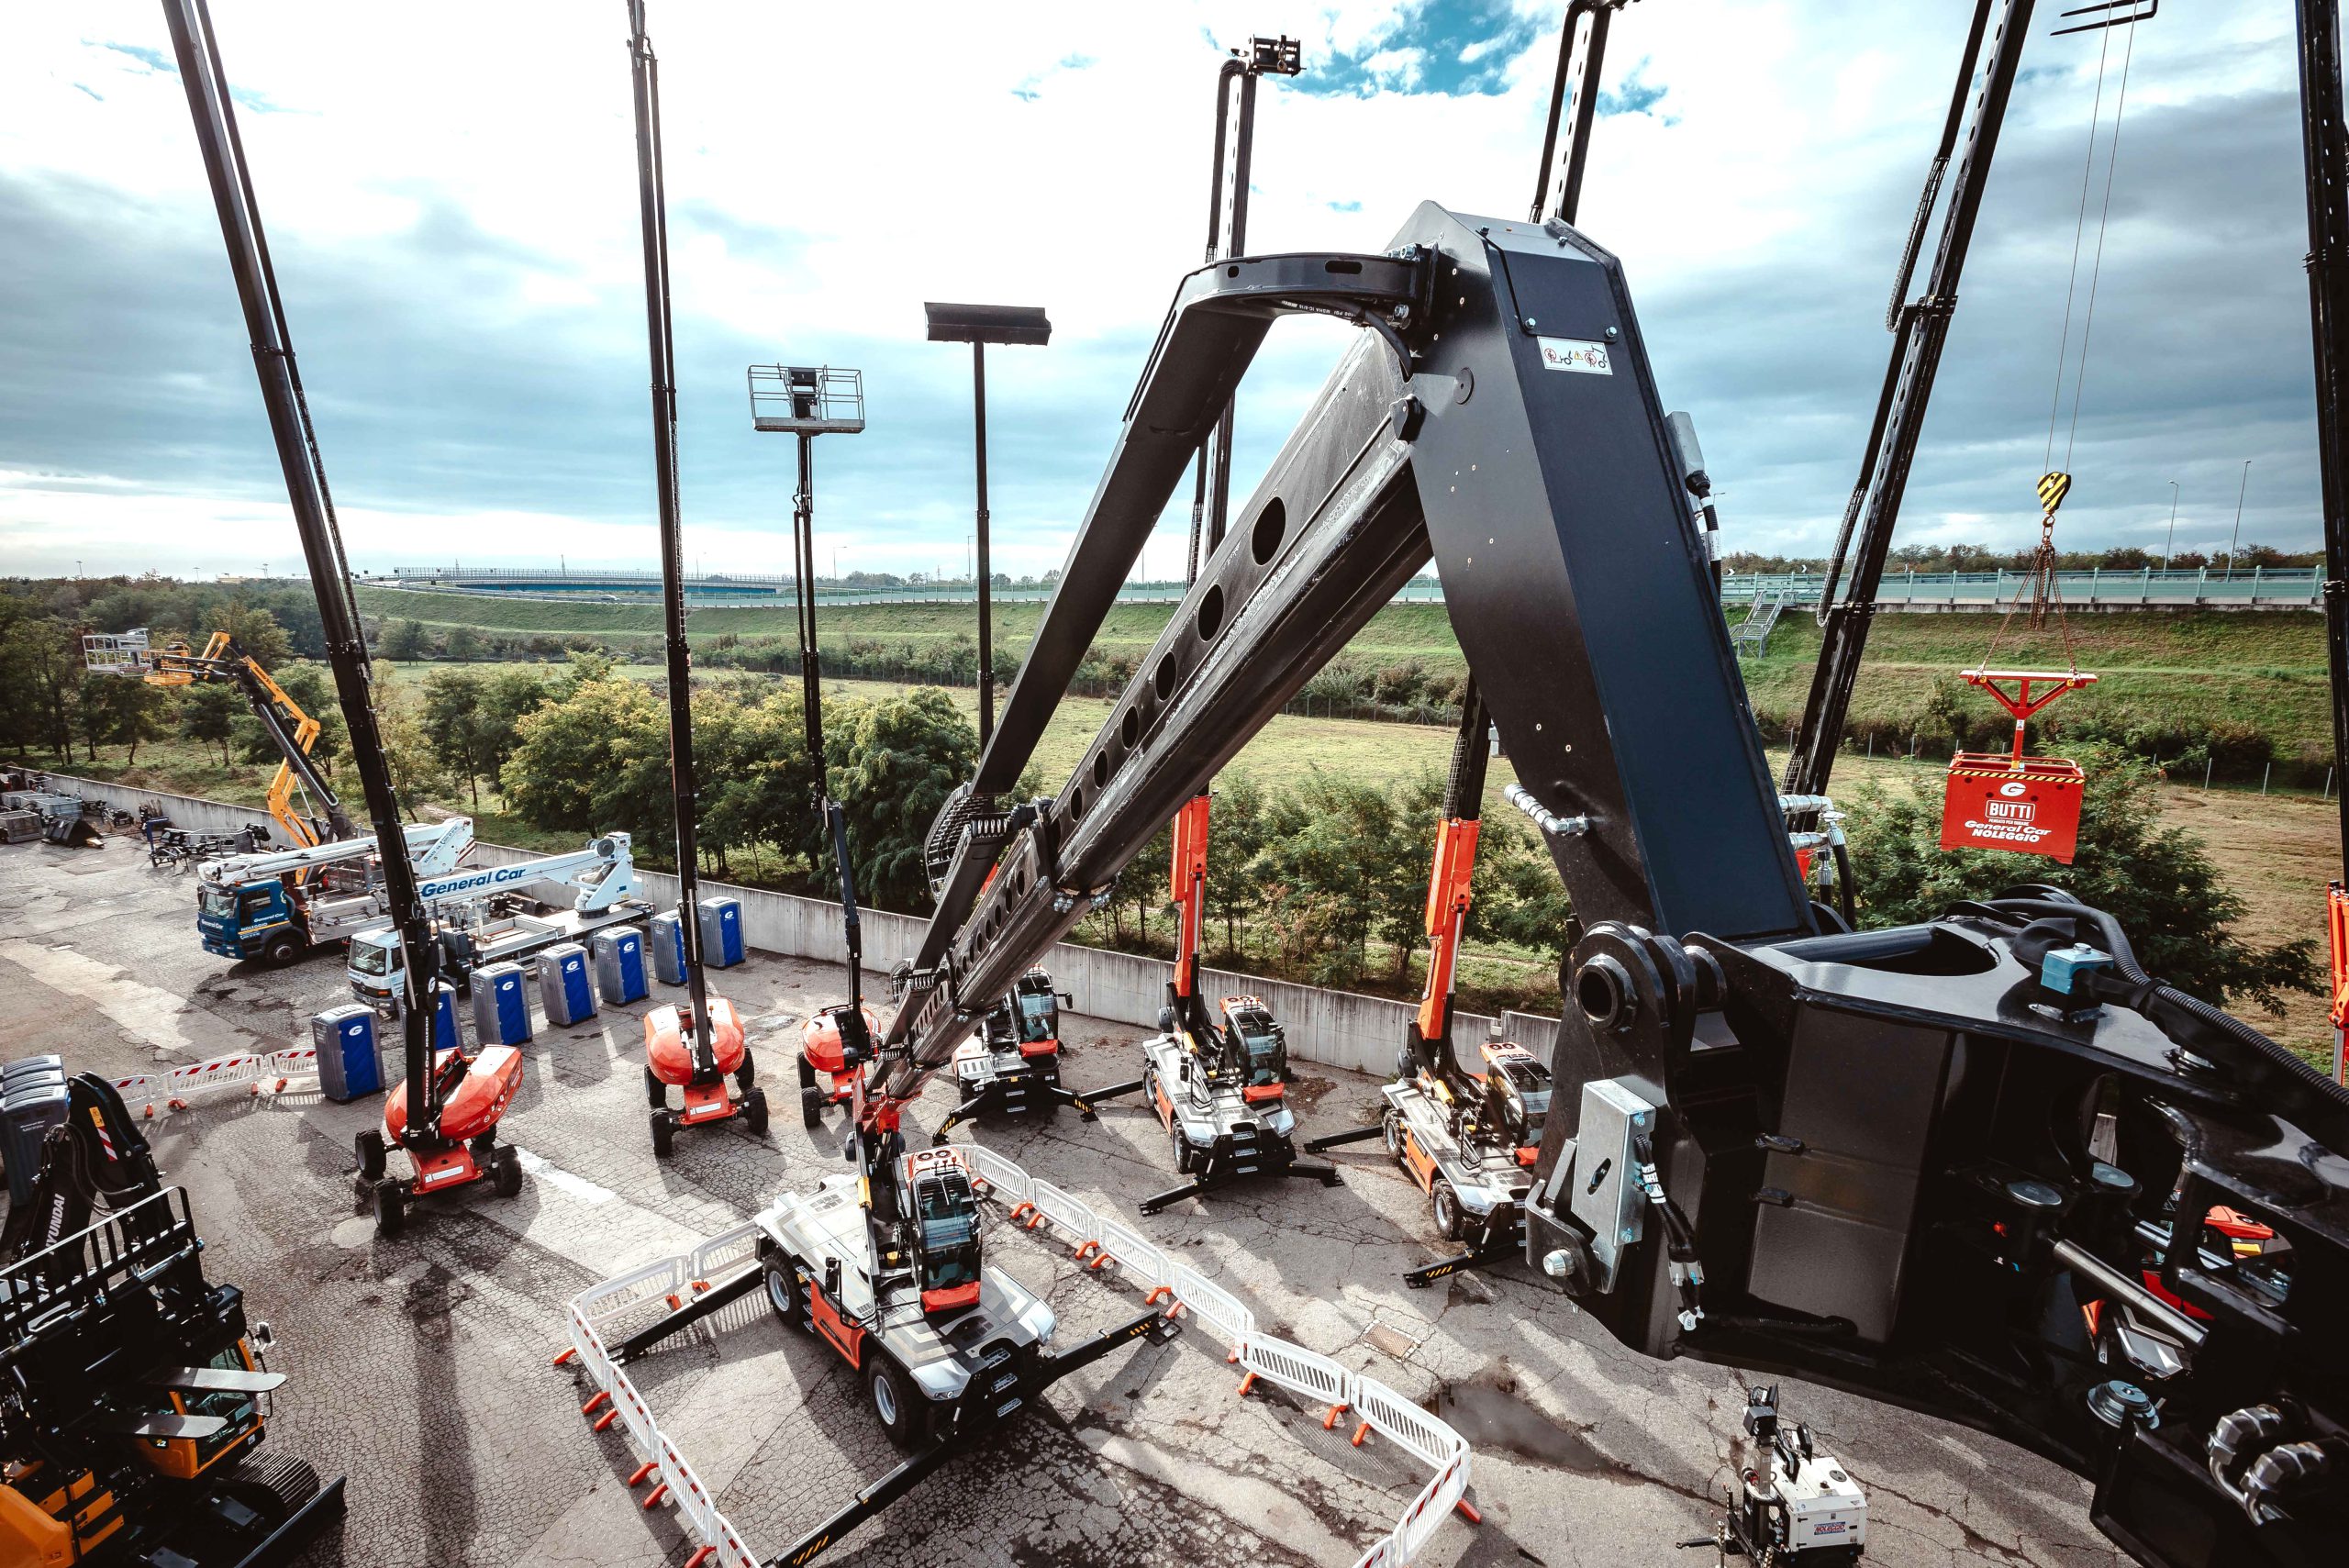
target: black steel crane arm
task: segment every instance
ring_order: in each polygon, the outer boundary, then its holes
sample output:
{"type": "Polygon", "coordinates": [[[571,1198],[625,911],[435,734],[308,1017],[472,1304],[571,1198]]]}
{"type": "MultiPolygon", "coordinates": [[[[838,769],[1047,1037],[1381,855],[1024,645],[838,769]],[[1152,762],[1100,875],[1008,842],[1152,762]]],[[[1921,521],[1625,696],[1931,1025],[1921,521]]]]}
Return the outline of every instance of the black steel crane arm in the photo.
{"type": "Polygon", "coordinates": [[[1315,253],[1236,259],[1197,270],[1182,283],[1132,396],[1108,468],[1087,507],[1054,594],[970,785],[959,789],[933,828],[928,847],[938,910],[913,968],[930,971],[941,961],[1015,823],[996,804],[1020,773],[1187,463],[1208,435],[1275,318],[1286,314],[1330,314],[1383,328],[1400,357],[1400,330],[1424,314],[1432,269],[1414,257],[1315,253]]]}
{"type": "MultiPolygon", "coordinates": [[[[1568,229],[1459,217],[1430,204],[1412,217],[1389,255],[1413,259],[1383,295],[1412,309],[1371,317],[1402,338],[1407,359],[1366,338],[1341,364],[1198,579],[1067,785],[1015,829],[1009,817],[965,820],[956,831],[941,901],[888,1040],[896,1050],[880,1095],[908,1097],[1026,966],[1077,921],[1140,846],[1276,712],[1432,552],[1443,567],[1454,625],[1531,795],[1557,817],[1586,817],[1587,833],[1554,836],[1550,847],[1577,906],[1603,917],[1756,936],[1809,935],[1810,920],[1742,691],[1617,262],[1568,229]],[[1607,590],[1575,596],[1575,576],[1607,590]]],[[[1087,526],[995,744],[1020,748],[1019,691],[1058,693],[1108,601],[1071,584],[1117,580],[1220,401],[1272,310],[1328,307],[1293,292],[1337,259],[1276,258],[1221,264],[1193,276],[1161,337],[1100,495],[1121,497],[1087,526]],[[1218,319],[1238,309],[1257,324],[1244,334],[1218,319]]]]}

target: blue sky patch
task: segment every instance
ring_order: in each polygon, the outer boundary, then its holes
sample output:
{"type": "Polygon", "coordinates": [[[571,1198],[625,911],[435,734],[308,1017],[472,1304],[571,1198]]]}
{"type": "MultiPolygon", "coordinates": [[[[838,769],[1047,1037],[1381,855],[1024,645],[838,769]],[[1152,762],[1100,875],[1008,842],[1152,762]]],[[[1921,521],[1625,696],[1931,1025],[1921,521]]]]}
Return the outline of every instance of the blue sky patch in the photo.
{"type": "Polygon", "coordinates": [[[1379,91],[1402,91],[1461,96],[1496,95],[1504,91],[1510,63],[1550,33],[1550,23],[1517,16],[1497,0],[1418,0],[1357,50],[1324,60],[1307,55],[1305,73],[1297,82],[1297,90],[1325,95],[1368,96],[1379,91]]]}

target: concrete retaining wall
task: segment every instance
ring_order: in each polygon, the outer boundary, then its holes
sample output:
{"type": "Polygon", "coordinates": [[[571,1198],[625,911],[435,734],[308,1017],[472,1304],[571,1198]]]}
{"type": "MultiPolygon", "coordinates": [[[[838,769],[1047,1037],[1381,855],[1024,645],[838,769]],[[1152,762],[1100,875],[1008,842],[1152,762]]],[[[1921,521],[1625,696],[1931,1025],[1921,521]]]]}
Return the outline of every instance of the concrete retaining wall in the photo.
{"type": "MultiPolygon", "coordinates": [[[[1296,1058],[1383,1077],[1391,1075],[1415,1007],[1403,1002],[1210,969],[1203,972],[1204,993],[1211,998],[1241,994],[1260,996],[1283,1025],[1296,1058]]],[[[1042,960],[1080,1014],[1122,1024],[1153,1028],[1172,969],[1166,961],[1062,942],[1042,960]]],[[[836,903],[704,880],[702,895],[731,895],[742,900],[744,941],[763,952],[844,963],[845,943],[836,903]]],[[[61,791],[101,797],[135,813],[142,803],[159,805],[180,826],[208,831],[233,831],[253,821],[269,822],[265,810],[52,774],[61,791]]],[[[884,977],[893,965],[914,958],[928,925],[922,918],[868,909],[862,916],[863,958],[871,975],[867,993],[885,995],[884,977]]],[[[1456,1014],[1453,1039],[1467,1047],[1500,1032],[1548,1061],[1556,1020],[1512,1013],[1501,1018],[1456,1014]]],[[[679,894],[674,875],[639,870],[645,896],[657,906],[673,907],[679,894]]],[[[476,841],[469,858],[475,864],[506,864],[533,858],[531,851],[476,841]]]]}

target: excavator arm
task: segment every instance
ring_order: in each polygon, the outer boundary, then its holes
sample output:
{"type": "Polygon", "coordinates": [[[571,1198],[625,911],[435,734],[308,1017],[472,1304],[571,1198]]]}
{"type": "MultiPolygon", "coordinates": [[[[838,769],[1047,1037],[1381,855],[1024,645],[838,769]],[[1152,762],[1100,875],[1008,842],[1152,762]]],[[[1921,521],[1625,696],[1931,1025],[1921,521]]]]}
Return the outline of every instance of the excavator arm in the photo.
{"type": "Polygon", "coordinates": [[[321,726],[227,632],[215,631],[200,654],[181,645],[154,651],[150,655],[146,680],[151,684],[176,686],[201,681],[223,681],[235,684],[269,733],[282,758],[268,792],[267,807],[292,846],[301,848],[356,836],[356,829],[338,796],[317,771],[310,754],[321,726]],[[303,792],[326,817],[325,830],[295,808],[295,794],[303,792]]]}
{"type": "Polygon", "coordinates": [[[1821,933],[1803,884],[1714,595],[1709,562],[1619,263],[1570,227],[1471,217],[1423,206],[1384,256],[1275,256],[1219,262],[1184,282],[977,780],[942,812],[929,844],[939,906],[870,1074],[871,1102],[895,1114],[1029,965],[1108,894],[1122,866],[1431,555],[1475,683],[1518,776],[1508,796],[1537,826],[1584,929],[1562,970],[1564,1019],[1550,1050],[1556,1084],[1525,1210],[1528,1262],[1628,1347],[1812,1378],[1994,1431],[2097,1479],[2097,1522],[2147,1563],[2315,1562],[2338,1541],[2349,1455],[2349,1355],[2335,1328],[2349,1311],[2349,1097],[2256,1032],[2143,973],[2116,921],[2048,889],[2029,887],[1900,929],[1821,933]],[[1275,315],[1334,312],[1366,327],[1277,457],[1064,786],[1047,799],[1002,802],[1171,490],[1275,315]],[[2221,1211],[2270,1237],[2255,1257],[2206,1240],[2221,1211]]]}

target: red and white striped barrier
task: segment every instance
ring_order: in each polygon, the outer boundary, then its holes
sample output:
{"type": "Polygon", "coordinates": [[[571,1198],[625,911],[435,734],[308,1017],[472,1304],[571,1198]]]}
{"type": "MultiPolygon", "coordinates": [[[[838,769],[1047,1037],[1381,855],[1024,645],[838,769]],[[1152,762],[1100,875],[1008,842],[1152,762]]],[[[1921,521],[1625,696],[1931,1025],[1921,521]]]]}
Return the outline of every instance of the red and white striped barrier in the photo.
{"type": "MultiPolygon", "coordinates": [[[[963,1149],[989,1199],[1032,1229],[1047,1226],[1092,1267],[1113,1265],[1153,1301],[1166,1294],[1242,1368],[1241,1393],[1258,1379],[1289,1390],[1323,1407],[1326,1429],[1346,1410],[1356,1414],[1355,1444],[1375,1431],[1434,1471],[1388,1532],[1371,1544],[1354,1568],[1405,1568],[1455,1507],[1466,1512],[1470,1446],[1453,1428],[1379,1382],[1306,1348],[1259,1331],[1246,1304],[1186,1265],[1174,1261],[1136,1231],[980,1145],[963,1149]]],[[[674,1501],[702,1543],[686,1568],[757,1568],[760,1559],[746,1545],[654,1418],[623,1368],[610,1360],[605,1340],[649,1325],[696,1295],[757,1265],[759,1227],[747,1222],[718,1234],[690,1252],[645,1265],[592,1286],[571,1303],[572,1345],[557,1364],[577,1358],[600,1390],[585,1407],[600,1430],[619,1422],[642,1462],[630,1478],[630,1486],[659,1477],[644,1506],[674,1501]]]]}
{"type": "Polygon", "coordinates": [[[196,1097],[240,1088],[249,1096],[283,1094],[298,1085],[303,1091],[315,1086],[318,1072],[317,1050],[311,1046],[270,1052],[235,1053],[157,1073],[117,1077],[111,1082],[131,1113],[143,1119],[154,1119],[161,1110],[180,1111],[191,1108],[196,1097]]]}

